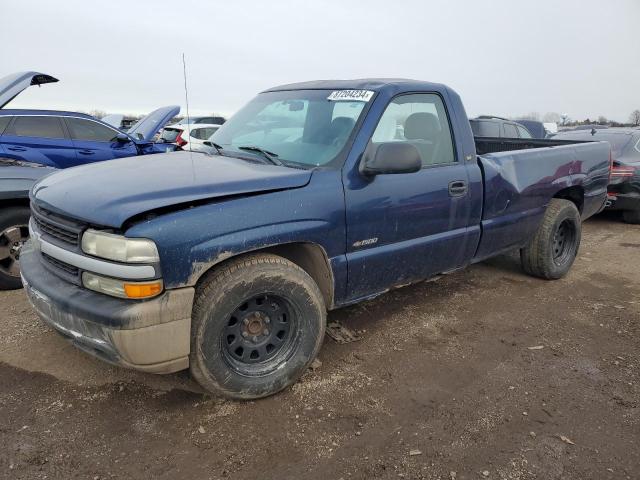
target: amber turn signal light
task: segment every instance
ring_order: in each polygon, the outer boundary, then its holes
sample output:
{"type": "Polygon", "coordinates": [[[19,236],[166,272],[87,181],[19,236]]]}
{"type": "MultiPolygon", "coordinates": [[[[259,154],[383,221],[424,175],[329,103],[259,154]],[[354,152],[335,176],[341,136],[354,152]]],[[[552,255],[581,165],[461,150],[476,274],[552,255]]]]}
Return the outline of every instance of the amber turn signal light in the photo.
{"type": "Polygon", "coordinates": [[[162,292],[163,285],[162,281],[155,281],[157,282],[145,283],[124,283],[124,291],[127,297],[136,299],[152,297],[157,295],[162,292]]]}

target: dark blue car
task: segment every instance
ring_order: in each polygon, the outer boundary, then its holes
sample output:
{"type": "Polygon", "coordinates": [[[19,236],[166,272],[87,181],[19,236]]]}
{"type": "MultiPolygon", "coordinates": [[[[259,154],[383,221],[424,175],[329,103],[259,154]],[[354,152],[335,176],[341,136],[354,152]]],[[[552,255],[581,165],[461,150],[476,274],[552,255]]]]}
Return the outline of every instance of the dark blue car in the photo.
{"type": "MultiPolygon", "coordinates": [[[[179,106],[168,106],[156,110],[142,119],[126,133],[89,115],[76,112],[41,110],[18,110],[0,109],[0,155],[6,158],[36,163],[57,168],[65,168],[88,163],[146,154],[170,151],[174,149],[174,145],[154,144],[152,138],[169,120],[179,113],[179,106]]],[[[59,81],[53,77],[35,72],[23,72],[0,79],[0,108],[4,106],[23,90],[32,85],[39,85],[59,81]]]]}

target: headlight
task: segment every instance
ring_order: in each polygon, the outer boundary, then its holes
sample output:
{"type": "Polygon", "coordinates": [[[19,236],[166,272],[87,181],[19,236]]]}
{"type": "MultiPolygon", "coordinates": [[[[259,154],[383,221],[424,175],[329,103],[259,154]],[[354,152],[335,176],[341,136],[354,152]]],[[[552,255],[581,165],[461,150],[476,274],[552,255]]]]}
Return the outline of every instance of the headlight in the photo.
{"type": "Polygon", "coordinates": [[[88,272],[83,272],[82,277],[83,287],[105,294],[122,298],[141,299],[154,297],[161,293],[163,289],[163,284],[162,280],[156,280],[145,282],[133,282],[105,277],[88,272]]]}
{"type": "Polygon", "coordinates": [[[156,245],[153,241],[146,239],[132,239],[122,236],[89,229],[82,235],[82,250],[86,253],[97,257],[125,263],[155,263],[159,262],[159,256],[156,245]]]}

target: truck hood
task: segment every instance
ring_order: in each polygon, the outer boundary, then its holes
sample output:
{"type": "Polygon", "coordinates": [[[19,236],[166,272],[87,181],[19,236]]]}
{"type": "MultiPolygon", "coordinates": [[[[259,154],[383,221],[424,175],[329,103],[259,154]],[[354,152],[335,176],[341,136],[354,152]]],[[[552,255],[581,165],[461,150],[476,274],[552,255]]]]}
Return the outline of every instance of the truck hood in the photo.
{"type": "Polygon", "coordinates": [[[4,108],[9,102],[24,90],[30,86],[58,82],[58,79],[46,74],[31,71],[29,72],[19,72],[0,78],[0,108],[4,108]]]}
{"type": "Polygon", "coordinates": [[[249,194],[302,187],[310,181],[311,171],[255,163],[236,158],[217,156],[185,151],[141,156],[103,162],[62,170],[41,180],[33,187],[31,198],[39,207],[98,226],[121,228],[127,220],[140,214],[165,207],[180,206],[195,202],[212,200],[228,196],[249,194]]]}

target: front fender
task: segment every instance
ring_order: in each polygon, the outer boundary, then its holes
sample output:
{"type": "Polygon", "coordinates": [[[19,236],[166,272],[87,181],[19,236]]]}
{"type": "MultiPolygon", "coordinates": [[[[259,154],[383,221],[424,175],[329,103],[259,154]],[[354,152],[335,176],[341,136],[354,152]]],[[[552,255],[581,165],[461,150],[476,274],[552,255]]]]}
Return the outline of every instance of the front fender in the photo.
{"type": "Polygon", "coordinates": [[[212,267],[232,257],[272,247],[295,243],[309,243],[320,247],[328,258],[327,252],[323,246],[317,243],[318,235],[329,227],[328,222],[318,221],[298,221],[260,227],[236,232],[227,235],[223,235],[197,245],[191,251],[191,271],[186,284],[190,286],[195,285],[202,275],[212,267]]]}
{"type": "Polygon", "coordinates": [[[233,256],[265,248],[292,243],[308,243],[320,246],[330,263],[340,287],[344,282],[342,276],[346,277],[344,196],[340,179],[340,171],[314,172],[309,183],[304,187],[223,199],[204,205],[189,207],[181,206],[179,210],[141,221],[126,231],[127,236],[153,239],[158,247],[163,279],[167,288],[177,288],[194,285],[205,271],[218,263],[233,256]]]}

